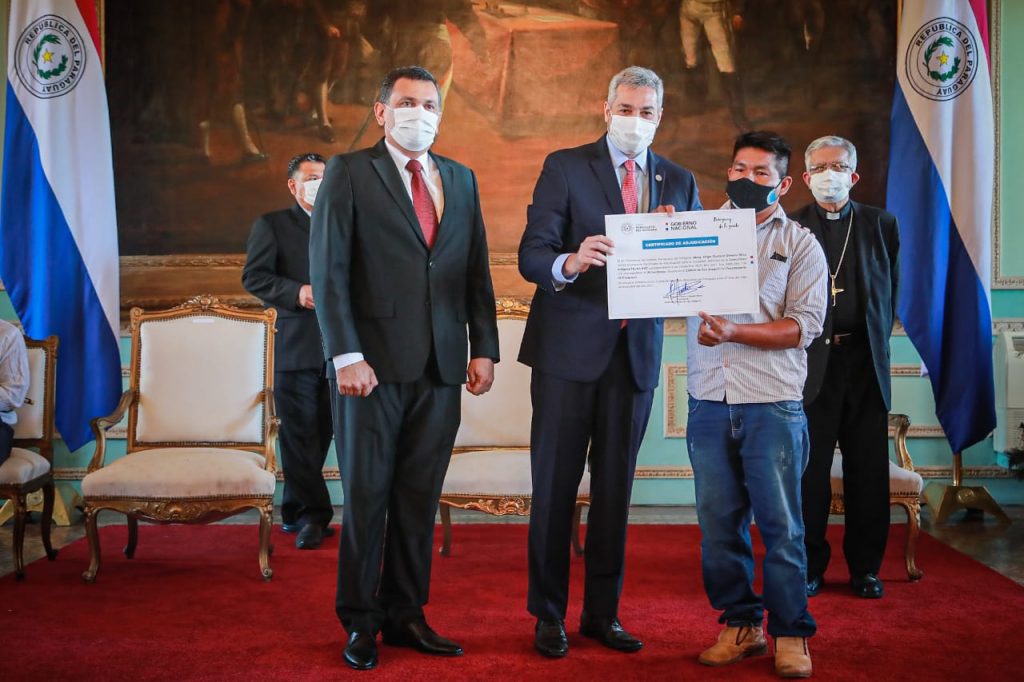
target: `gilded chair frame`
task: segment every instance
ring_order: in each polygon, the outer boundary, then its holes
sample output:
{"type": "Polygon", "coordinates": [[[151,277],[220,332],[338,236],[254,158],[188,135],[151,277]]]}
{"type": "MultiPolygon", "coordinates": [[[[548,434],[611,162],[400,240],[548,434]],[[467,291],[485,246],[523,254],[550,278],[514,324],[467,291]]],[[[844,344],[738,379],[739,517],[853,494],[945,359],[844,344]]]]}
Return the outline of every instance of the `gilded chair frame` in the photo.
{"type": "MultiPolygon", "coordinates": [[[[210,447],[255,452],[264,458],[266,471],[276,472],[276,446],[279,425],[273,395],[273,368],[276,309],[243,310],[220,303],[218,299],[210,296],[199,296],[171,309],[148,312],[136,307],[130,310],[131,354],[130,386],[122,395],[115,411],[109,415],[91,420],[97,448],[87,468],[87,474],[104,467],[107,447],[107,430],[128,416],[126,455],[155,448],[180,447],[210,447]],[[141,353],[141,329],[146,323],[195,316],[213,316],[236,321],[265,324],[264,361],[264,380],[260,398],[263,404],[262,440],[256,443],[184,441],[164,442],[142,442],[137,439],[141,353]]],[[[269,559],[272,549],[270,542],[273,513],[273,496],[252,495],[248,496],[214,496],[182,500],[169,498],[92,496],[84,499],[84,515],[90,550],[90,565],[82,575],[86,583],[94,582],[100,563],[100,547],[96,520],[101,510],[113,510],[127,515],[128,543],[123,550],[127,558],[133,558],[137,543],[139,518],[160,524],[181,523],[212,523],[250,509],[257,509],[260,517],[259,540],[259,567],[265,581],[272,577],[269,559]]]]}
{"type": "MultiPolygon", "coordinates": [[[[921,504],[919,495],[895,493],[890,492],[890,506],[898,506],[903,508],[907,514],[908,530],[904,550],[905,566],[909,580],[914,581],[921,579],[924,574],[916,565],[916,546],[920,531],[920,514],[921,504]]],[[[893,442],[897,465],[902,469],[913,472],[914,466],[907,445],[907,437],[911,422],[908,416],[904,414],[893,413],[888,416],[888,423],[893,432],[893,442]]],[[[830,509],[830,514],[845,514],[845,507],[842,495],[833,494],[830,509]]]]}
{"type": "Polygon", "coordinates": [[[52,472],[55,401],[56,360],[59,341],[58,336],[52,335],[43,340],[36,340],[25,336],[25,341],[27,349],[41,349],[44,353],[44,398],[41,438],[14,438],[13,447],[36,449],[50,464],[50,468],[43,474],[23,483],[9,484],[0,484],[0,497],[9,499],[13,502],[15,523],[13,539],[13,550],[16,580],[25,578],[23,546],[28,508],[26,499],[27,495],[38,490],[43,490],[43,507],[41,521],[41,536],[47,558],[52,561],[58,555],[51,543],[51,528],[55,497],[55,486],[52,472]]]}
{"type": "MultiPolygon", "coordinates": [[[[441,556],[450,556],[452,539],[451,507],[479,511],[495,516],[529,516],[531,509],[531,496],[527,494],[518,494],[498,495],[491,493],[479,493],[449,494],[443,493],[440,498],[439,509],[443,538],[440,552],[441,556]]],[[[526,300],[510,297],[501,297],[496,300],[497,319],[527,320],[531,304],[526,300]]],[[[583,555],[583,548],[580,538],[582,507],[590,505],[590,495],[578,495],[574,514],[572,538],[573,548],[577,555],[583,555]]],[[[453,448],[453,460],[461,454],[476,451],[518,451],[529,452],[530,447],[512,447],[475,446],[453,448]]],[[[502,390],[500,385],[493,390],[502,390]]],[[[515,362],[513,358],[504,361],[515,362]]]]}

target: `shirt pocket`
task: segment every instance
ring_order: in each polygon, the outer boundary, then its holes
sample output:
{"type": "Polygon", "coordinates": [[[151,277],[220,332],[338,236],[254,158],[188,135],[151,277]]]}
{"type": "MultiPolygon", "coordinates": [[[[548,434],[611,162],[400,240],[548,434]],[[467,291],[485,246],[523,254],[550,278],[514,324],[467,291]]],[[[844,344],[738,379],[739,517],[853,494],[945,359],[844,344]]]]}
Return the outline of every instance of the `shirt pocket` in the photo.
{"type": "Polygon", "coordinates": [[[779,308],[784,301],[787,287],[790,267],[789,263],[770,258],[763,262],[759,278],[760,297],[766,309],[773,310],[779,308]]]}

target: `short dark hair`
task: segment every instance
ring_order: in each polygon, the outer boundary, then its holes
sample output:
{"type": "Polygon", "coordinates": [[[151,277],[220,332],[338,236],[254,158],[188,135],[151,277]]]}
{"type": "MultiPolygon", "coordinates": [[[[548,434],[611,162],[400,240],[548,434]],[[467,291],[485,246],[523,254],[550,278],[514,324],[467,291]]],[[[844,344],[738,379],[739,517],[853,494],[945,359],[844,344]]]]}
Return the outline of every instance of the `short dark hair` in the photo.
{"type": "Polygon", "coordinates": [[[317,153],[308,152],[294,156],[289,162],[287,168],[287,178],[292,179],[298,171],[300,165],[305,162],[325,163],[324,157],[317,153]]]}
{"type": "Polygon", "coordinates": [[[791,154],[791,147],[787,141],[778,134],[772,131],[751,131],[739,135],[735,141],[733,151],[733,160],[740,149],[746,148],[756,148],[772,153],[775,158],[775,166],[781,178],[788,174],[788,170],[791,154]]]}
{"type": "Polygon", "coordinates": [[[435,77],[426,69],[420,66],[402,66],[394,69],[387,74],[381,83],[378,97],[378,101],[387,106],[395,84],[400,79],[404,78],[412,80],[423,81],[432,83],[438,91],[439,105],[441,96],[440,87],[435,77]]]}

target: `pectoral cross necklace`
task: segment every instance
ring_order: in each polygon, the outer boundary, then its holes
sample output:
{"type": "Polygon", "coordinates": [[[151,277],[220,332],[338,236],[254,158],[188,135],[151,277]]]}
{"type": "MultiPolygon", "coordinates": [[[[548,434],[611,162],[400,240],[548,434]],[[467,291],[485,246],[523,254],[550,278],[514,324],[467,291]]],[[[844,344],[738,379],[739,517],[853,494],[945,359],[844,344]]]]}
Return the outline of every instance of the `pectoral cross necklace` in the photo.
{"type": "Polygon", "coordinates": [[[838,294],[843,292],[846,289],[837,287],[836,281],[845,256],[852,230],[853,215],[853,211],[851,206],[850,217],[848,223],[847,233],[845,239],[843,248],[837,265],[834,274],[830,269],[829,274],[831,286],[832,306],[836,306],[838,294]]]}

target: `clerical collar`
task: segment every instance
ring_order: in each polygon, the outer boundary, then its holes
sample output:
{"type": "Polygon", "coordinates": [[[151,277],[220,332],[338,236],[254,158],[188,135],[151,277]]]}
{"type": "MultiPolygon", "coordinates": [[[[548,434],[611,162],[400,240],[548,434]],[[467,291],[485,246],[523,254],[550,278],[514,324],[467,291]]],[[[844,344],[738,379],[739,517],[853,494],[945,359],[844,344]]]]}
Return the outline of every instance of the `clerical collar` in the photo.
{"type": "Polygon", "coordinates": [[[828,211],[821,207],[820,204],[815,203],[815,208],[822,219],[830,221],[835,221],[847,218],[852,208],[852,202],[847,200],[847,203],[842,207],[838,213],[828,211]]]}

